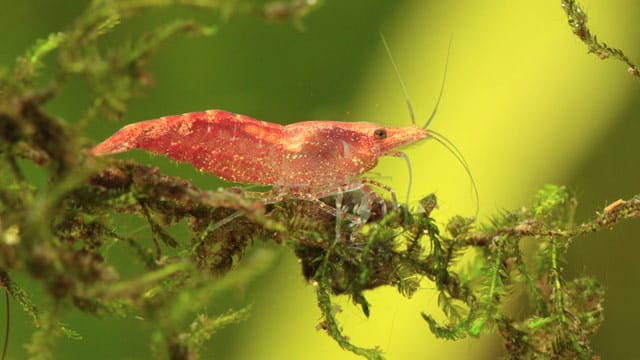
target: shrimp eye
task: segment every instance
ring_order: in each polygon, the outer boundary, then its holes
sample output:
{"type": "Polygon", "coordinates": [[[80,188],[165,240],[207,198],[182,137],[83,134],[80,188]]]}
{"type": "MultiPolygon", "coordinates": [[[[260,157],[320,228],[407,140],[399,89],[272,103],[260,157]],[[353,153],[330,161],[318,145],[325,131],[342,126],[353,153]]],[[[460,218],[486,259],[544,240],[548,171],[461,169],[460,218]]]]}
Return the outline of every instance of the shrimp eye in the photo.
{"type": "Polygon", "coordinates": [[[380,140],[388,138],[387,137],[387,133],[386,129],[380,128],[381,129],[376,129],[374,132],[374,136],[376,139],[380,139],[380,140]]]}

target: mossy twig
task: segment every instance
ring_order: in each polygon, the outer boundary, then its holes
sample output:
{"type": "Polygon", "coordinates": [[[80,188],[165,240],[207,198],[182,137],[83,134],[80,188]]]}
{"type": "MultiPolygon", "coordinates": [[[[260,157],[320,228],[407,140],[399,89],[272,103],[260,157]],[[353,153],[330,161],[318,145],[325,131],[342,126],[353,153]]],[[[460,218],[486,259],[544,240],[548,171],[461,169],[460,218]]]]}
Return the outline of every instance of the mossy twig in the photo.
{"type": "Polygon", "coordinates": [[[640,79],[640,71],[636,65],[624,53],[621,49],[609,47],[606,43],[600,42],[587,26],[587,15],[579,4],[574,0],[562,0],[561,5],[568,17],[568,22],[574,34],[587,45],[589,52],[597,55],[601,60],[612,58],[624,62],[628,67],[627,69],[628,73],[640,79]]]}

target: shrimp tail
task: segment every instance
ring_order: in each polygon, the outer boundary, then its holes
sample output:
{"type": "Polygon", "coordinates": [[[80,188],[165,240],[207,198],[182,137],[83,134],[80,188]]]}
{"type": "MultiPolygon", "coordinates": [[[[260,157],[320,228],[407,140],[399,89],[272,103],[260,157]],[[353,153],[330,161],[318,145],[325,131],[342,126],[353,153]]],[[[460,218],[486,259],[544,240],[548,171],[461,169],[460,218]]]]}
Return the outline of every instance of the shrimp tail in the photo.
{"type": "MultiPolygon", "coordinates": [[[[90,150],[91,154],[97,156],[101,156],[125,152],[134,149],[139,148],[139,141],[140,135],[144,132],[143,128],[148,128],[148,125],[143,127],[143,123],[139,123],[126,126],[90,150]]],[[[147,123],[151,122],[143,122],[147,123]]]]}
{"type": "Polygon", "coordinates": [[[113,135],[90,150],[94,156],[101,156],[125,152],[134,149],[142,149],[161,154],[170,154],[174,144],[180,137],[179,131],[180,127],[184,125],[188,126],[200,117],[194,115],[202,115],[200,113],[171,116],[130,124],[122,128],[113,135]]]}

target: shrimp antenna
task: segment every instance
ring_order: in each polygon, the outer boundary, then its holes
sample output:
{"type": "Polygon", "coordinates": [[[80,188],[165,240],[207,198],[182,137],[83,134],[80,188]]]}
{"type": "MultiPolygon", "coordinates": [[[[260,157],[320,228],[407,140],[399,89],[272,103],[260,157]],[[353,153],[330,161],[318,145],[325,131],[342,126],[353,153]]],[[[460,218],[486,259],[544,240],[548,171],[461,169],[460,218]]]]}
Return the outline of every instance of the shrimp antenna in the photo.
{"type": "Polygon", "coordinates": [[[381,38],[383,44],[391,63],[393,67],[397,78],[401,86],[402,90],[409,112],[412,124],[412,125],[416,125],[416,122],[413,107],[411,102],[405,85],[393,57],[389,47],[383,34],[380,32],[379,34],[381,38]]]}
{"type": "MultiPolygon", "coordinates": [[[[451,36],[449,42],[446,59],[443,77],[439,94],[435,105],[433,110],[431,114],[425,123],[423,127],[425,129],[430,125],[436,114],[443,94],[446,80],[449,60],[453,36],[451,36]]],[[[414,124],[415,126],[415,121],[414,124]]]]}
{"type": "Polygon", "coordinates": [[[430,129],[429,132],[432,136],[433,139],[445,147],[458,161],[462,166],[470,179],[471,183],[474,193],[476,205],[475,213],[474,218],[477,218],[479,211],[479,194],[476,182],[472,174],[469,166],[459,149],[454,145],[451,141],[441,134],[430,129]]]}
{"type": "Polygon", "coordinates": [[[409,204],[410,195],[411,191],[412,181],[413,176],[412,175],[412,170],[410,161],[408,157],[405,153],[401,152],[399,152],[395,155],[405,160],[407,166],[408,172],[408,184],[406,196],[406,204],[409,204]]]}

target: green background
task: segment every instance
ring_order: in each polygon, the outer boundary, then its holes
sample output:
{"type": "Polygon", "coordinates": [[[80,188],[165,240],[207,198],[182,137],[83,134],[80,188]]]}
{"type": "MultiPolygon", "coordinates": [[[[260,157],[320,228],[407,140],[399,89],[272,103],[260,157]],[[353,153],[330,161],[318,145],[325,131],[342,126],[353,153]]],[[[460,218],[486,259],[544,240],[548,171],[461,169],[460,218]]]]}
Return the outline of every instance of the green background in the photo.
{"type": "MultiPolygon", "coordinates": [[[[577,193],[580,204],[577,219],[585,219],[614,200],[633,196],[640,187],[640,82],[626,73],[624,63],[598,60],[571,32],[559,2],[328,0],[297,27],[289,23],[268,23],[253,17],[223,18],[219,13],[181,8],[156,9],[127,20],[106,38],[113,45],[175,18],[192,18],[220,27],[215,37],[177,37],[164,46],[150,62],[155,83],[146,96],[130,102],[130,110],[123,121],[96,121],[86,129],[86,135],[97,143],[127,123],[173,114],[210,109],[222,109],[280,123],[317,119],[377,122],[392,125],[408,125],[410,120],[399,85],[379,37],[379,31],[386,36],[421,123],[432,110],[440,86],[449,40],[453,36],[445,93],[433,127],[455,142],[469,162],[480,191],[481,220],[501,209],[526,205],[536,190],[546,183],[564,184],[577,193]]],[[[278,254],[277,264],[248,288],[239,289],[208,309],[220,313],[231,305],[254,303],[254,313],[248,322],[221,330],[205,355],[223,359],[351,359],[356,357],[343,351],[323,332],[314,330],[319,318],[312,287],[304,282],[295,258],[288,249],[259,243],[253,251],[272,250],[278,254]]],[[[638,263],[640,223],[619,224],[613,231],[576,239],[568,253],[565,274],[591,274],[605,285],[605,323],[594,339],[594,349],[606,359],[636,359],[640,270],[638,263]]],[[[502,352],[495,335],[457,343],[435,340],[419,315],[421,310],[435,311],[437,300],[432,285],[424,281],[422,290],[408,301],[389,288],[367,293],[373,316],[368,320],[346,299],[339,300],[344,312],[338,316],[347,334],[359,345],[379,345],[389,358],[494,358],[502,352]]],[[[96,318],[72,311],[66,319],[68,326],[82,334],[84,340],[59,340],[57,358],[132,359],[149,357],[148,342],[151,327],[131,314],[127,319],[96,318]]],[[[83,1],[0,1],[0,65],[6,69],[37,39],[65,29],[87,4],[83,1]]],[[[475,206],[467,176],[453,157],[435,143],[423,143],[407,149],[414,171],[412,202],[433,191],[438,194],[441,206],[436,216],[443,220],[454,214],[471,214],[475,206]]],[[[623,49],[633,59],[640,59],[640,3],[632,0],[598,1],[583,2],[593,31],[609,45],[623,49]]],[[[88,89],[84,81],[74,78],[47,110],[68,122],[74,122],[90,104],[88,89]]],[[[215,177],[141,152],[120,156],[159,166],[166,173],[180,176],[210,190],[226,184],[215,177]]],[[[21,359],[31,330],[30,319],[14,305],[9,359],[21,359]]],[[[407,174],[401,159],[383,160],[373,176],[397,189],[406,189],[407,174]]],[[[147,240],[146,230],[138,223],[129,225],[130,234],[147,240]]],[[[17,282],[29,282],[18,275],[17,282]]],[[[35,285],[34,294],[43,292],[35,285]]]]}

